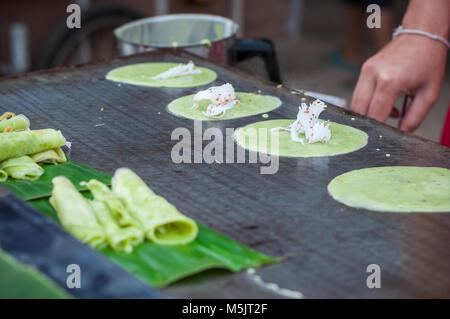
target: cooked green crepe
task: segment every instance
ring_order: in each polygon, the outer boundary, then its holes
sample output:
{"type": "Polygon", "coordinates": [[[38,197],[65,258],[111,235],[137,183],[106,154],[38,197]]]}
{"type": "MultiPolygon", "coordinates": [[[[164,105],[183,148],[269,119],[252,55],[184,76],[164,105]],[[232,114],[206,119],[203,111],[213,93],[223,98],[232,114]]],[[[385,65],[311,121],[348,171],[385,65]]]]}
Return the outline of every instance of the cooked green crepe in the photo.
{"type": "Polygon", "coordinates": [[[163,245],[169,245],[186,244],[194,240],[198,233],[198,228],[195,221],[183,215],[172,205],[162,197],[155,194],[145,183],[142,179],[129,169],[122,168],[117,170],[112,180],[112,190],[120,199],[133,216],[139,221],[143,228],[147,238],[155,243],[163,245]]]}
{"type": "Polygon", "coordinates": [[[0,162],[10,158],[14,158],[38,153],[44,151],[65,145],[66,141],[61,132],[51,129],[45,129],[43,130],[38,130],[18,132],[13,132],[5,134],[0,134],[0,162]]]}
{"type": "Polygon", "coordinates": [[[0,133],[7,132],[20,131],[24,131],[28,129],[30,125],[30,122],[28,118],[24,115],[16,115],[18,116],[13,116],[4,120],[0,121],[0,133]]]}
{"type": "Polygon", "coordinates": [[[214,121],[217,120],[226,120],[245,117],[259,114],[269,112],[279,107],[282,103],[280,99],[274,96],[240,92],[236,92],[236,98],[241,102],[232,108],[227,110],[224,116],[220,118],[215,118],[209,117],[204,114],[208,105],[211,104],[211,101],[205,100],[200,101],[198,108],[194,109],[192,107],[195,94],[182,97],[171,102],[168,106],[168,110],[173,114],[178,116],[196,120],[214,121]]]}
{"type": "Polygon", "coordinates": [[[352,152],[364,147],[367,143],[368,139],[368,135],[362,131],[352,127],[332,122],[326,122],[330,124],[331,138],[326,144],[320,142],[308,144],[302,144],[298,142],[292,141],[290,132],[277,130],[279,138],[277,150],[276,144],[273,144],[272,137],[275,138],[276,134],[272,135],[272,128],[281,127],[287,127],[294,122],[294,120],[282,119],[280,120],[270,120],[253,123],[239,129],[235,132],[234,137],[238,145],[246,149],[257,152],[281,156],[292,157],[314,157],[338,155],[352,152]],[[266,136],[265,139],[259,137],[266,136]]]}
{"type": "Polygon", "coordinates": [[[95,200],[104,202],[107,205],[115,219],[116,219],[119,225],[123,227],[130,226],[137,228],[137,230],[141,232],[141,239],[143,239],[144,235],[140,224],[128,211],[127,209],[118,197],[110,190],[108,186],[97,180],[93,179],[86,183],[86,187],[90,190],[95,200]]]}
{"type": "Polygon", "coordinates": [[[0,169],[4,171],[12,178],[19,180],[35,180],[44,174],[44,169],[33,161],[29,156],[22,156],[17,158],[11,158],[1,163],[0,164],[0,169]]]}
{"type": "Polygon", "coordinates": [[[53,164],[64,163],[68,160],[67,159],[64,153],[61,148],[62,147],[59,147],[45,151],[31,155],[31,158],[37,163],[42,165],[45,164],[53,164]]]}
{"type": "Polygon", "coordinates": [[[85,181],[94,178],[99,180],[106,184],[110,185],[111,181],[111,177],[80,163],[74,162],[69,159],[67,162],[57,165],[45,165],[44,168],[45,172],[39,179],[34,181],[26,180],[16,180],[10,179],[0,185],[7,188],[13,192],[14,194],[27,201],[42,198],[47,198],[51,196],[53,188],[52,179],[58,176],[64,176],[68,177],[79,191],[86,191],[87,187],[79,184],[85,181]]]}
{"type": "Polygon", "coordinates": [[[50,198],[50,203],[57,213],[61,223],[66,230],[81,241],[96,249],[101,249],[107,245],[106,236],[102,226],[100,225],[90,204],[87,199],[82,196],[69,179],[59,175],[52,180],[53,186],[52,196],[50,198]]]}
{"type": "Polygon", "coordinates": [[[124,251],[130,254],[133,250],[133,247],[139,244],[143,241],[143,232],[139,228],[131,226],[125,227],[121,227],[106,204],[101,201],[94,200],[90,202],[95,215],[100,224],[102,225],[105,232],[107,241],[109,245],[113,250],[118,251],[124,251]]]}
{"type": "Polygon", "coordinates": [[[174,77],[163,79],[152,79],[152,77],[162,73],[180,64],[181,63],[160,63],[141,63],[120,67],[112,70],[106,75],[106,79],[117,82],[138,85],[156,87],[165,87],[178,88],[191,87],[205,85],[212,82],[216,79],[217,75],[215,72],[209,69],[195,66],[196,69],[200,69],[202,72],[198,74],[193,74],[174,77]]]}
{"type": "Polygon", "coordinates": [[[8,179],[8,175],[6,171],[0,169],[0,182],[4,182],[8,179]]]}
{"type": "Polygon", "coordinates": [[[391,166],[385,167],[377,167],[354,170],[335,177],[328,185],[328,190],[331,196],[336,200],[348,206],[378,211],[393,212],[450,212],[450,170],[445,168],[433,167],[391,166]]]}

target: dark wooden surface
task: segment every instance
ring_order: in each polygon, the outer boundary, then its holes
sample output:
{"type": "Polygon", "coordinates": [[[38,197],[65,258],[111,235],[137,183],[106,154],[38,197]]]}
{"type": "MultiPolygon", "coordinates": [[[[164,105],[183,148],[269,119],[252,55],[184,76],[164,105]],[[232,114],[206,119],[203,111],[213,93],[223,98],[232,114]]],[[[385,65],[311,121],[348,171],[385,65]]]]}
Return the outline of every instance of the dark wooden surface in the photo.
{"type": "MultiPolygon", "coordinates": [[[[127,166],[138,172],[157,193],[163,195],[189,216],[253,248],[268,254],[286,257],[283,263],[256,270],[264,281],[277,283],[281,287],[302,292],[306,298],[321,297],[450,297],[450,214],[390,214],[350,208],[334,201],[327,193],[327,185],[332,178],[350,170],[375,166],[406,165],[450,167],[450,149],[331,106],[320,117],[361,129],[369,135],[368,145],[361,150],[341,156],[300,159],[281,158],[279,172],[274,175],[260,175],[260,164],[173,164],[170,155],[175,141],[171,141],[171,132],[178,127],[185,127],[193,131],[193,121],[172,116],[166,110],[166,105],[175,98],[197,92],[199,88],[175,89],[141,87],[114,83],[104,79],[107,72],[117,66],[146,61],[188,61],[192,56],[166,53],[149,53],[81,67],[59,69],[0,80],[0,110],[26,114],[31,120],[32,128],[58,128],[72,143],[71,158],[110,174],[117,168],[127,166]],[[366,266],[377,263],[381,268],[381,289],[368,289],[366,266]]],[[[179,297],[277,297],[277,295],[260,286],[246,273],[231,274],[224,271],[209,271],[166,288],[163,292],[179,297]]],[[[301,96],[291,94],[288,88],[279,88],[228,68],[224,68],[195,58],[197,64],[214,69],[219,74],[215,84],[231,82],[238,91],[257,91],[278,96],[284,102],[280,108],[270,113],[270,119],[295,117],[301,96]]],[[[236,128],[263,119],[259,115],[236,120],[205,123],[203,127],[236,128]]]]}

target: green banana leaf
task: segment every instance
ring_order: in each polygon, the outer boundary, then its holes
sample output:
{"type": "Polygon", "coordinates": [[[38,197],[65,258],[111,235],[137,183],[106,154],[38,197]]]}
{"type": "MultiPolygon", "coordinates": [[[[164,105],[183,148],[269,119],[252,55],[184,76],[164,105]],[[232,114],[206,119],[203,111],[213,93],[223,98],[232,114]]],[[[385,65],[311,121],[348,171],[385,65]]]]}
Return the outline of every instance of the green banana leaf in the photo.
{"type": "MultiPolygon", "coordinates": [[[[271,257],[257,252],[203,225],[199,224],[199,233],[197,239],[189,244],[174,246],[162,246],[149,242],[145,242],[135,247],[133,253],[117,252],[109,248],[103,249],[102,253],[126,270],[152,286],[159,287],[165,286],[178,280],[211,268],[221,268],[236,272],[252,267],[256,267],[280,261],[280,259],[271,257]]],[[[57,215],[46,198],[30,201],[33,206],[54,220],[58,221],[57,215]]],[[[84,195],[89,198],[93,197],[85,191],[84,195]]]]}
{"type": "Polygon", "coordinates": [[[1,250],[0,251],[0,299],[41,299],[45,298],[56,299],[61,299],[70,298],[72,297],[49,278],[34,268],[21,263],[8,254],[1,250]]]}
{"type": "MultiPolygon", "coordinates": [[[[204,226],[199,224],[199,233],[196,240],[187,245],[169,246],[156,245],[150,242],[145,242],[136,247],[132,253],[116,252],[109,248],[100,251],[113,261],[148,284],[157,287],[165,286],[178,280],[211,268],[222,268],[237,272],[250,267],[256,267],[280,261],[281,260],[257,252],[240,244],[235,241],[204,226]]],[[[63,175],[70,179],[79,190],[83,192],[84,196],[91,199],[92,195],[85,186],[81,186],[80,182],[96,179],[107,185],[111,185],[111,177],[80,163],[69,161],[58,165],[44,165],[45,172],[37,181],[26,181],[10,180],[0,184],[7,187],[24,200],[28,200],[34,207],[58,222],[57,214],[48,201],[52,191],[52,177],[63,175]]]]}
{"type": "Polygon", "coordinates": [[[52,182],[53,177],[63,175],[70,179],[74,184],[78,190],[83,191],[87,190],[86,186],[81,186],[79,182],[88,181],[91,179],[97,179],[105,184],[110,185],[111,183],[111,177],[87,166],[82,164],[68,160],[66,163],[55,165],[43,165],[45,172],[39,179],[33,181],[27,180],[15,180],[10,178],[6,182],[0,183],[0,185],[4,186],[21,198],[25,200],[32,200],[51,196],[52,188],[52,182]]]}

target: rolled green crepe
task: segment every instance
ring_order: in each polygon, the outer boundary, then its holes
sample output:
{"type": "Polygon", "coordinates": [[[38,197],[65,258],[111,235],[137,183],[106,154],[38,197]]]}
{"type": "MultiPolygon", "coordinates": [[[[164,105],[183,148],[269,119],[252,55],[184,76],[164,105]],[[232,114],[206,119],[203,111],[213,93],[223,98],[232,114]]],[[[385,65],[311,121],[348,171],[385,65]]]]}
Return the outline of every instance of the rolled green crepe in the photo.
{"type": "Polygon", "coordinates": [[[63,176],[59,176],[52,179],[53,187],[52,195],[50,198],[50,203],[55,210],[62,225],[67,231],[83,242],[96,249],[101,249],[107,245],[106,236],[102,227],[98,221],[88,200],[81,195],[69,179],[63,176]]]}
{"type": "Polygon", "coordinates": [[[107,240],[112,249],[119,251],[124,251],[128,253],[132,252],[134,246],[140,244],[143,240],[143,232],[139,228],[131,226],[132,227],[120,227],[109,208],[104,202],[95,200],[90,202],[94,212],[98,220],[103,227],[106,235],[107,240]]]}
{"type": "Polygon", "coordinates": [[[4,182],[8,179],[8,175],[6,171],[5,173],[5,171],[0,169],[0,182],[4,182]]]}
{"type": "Polygon", "coordinates": [[[110,190],[108,186],[97,180],[93,179],[86,183],[86,185],[91,192],[95,200],[104,202],[108,207],[120,226],[124,227],[127,226],[131,226],[139,229],[142,233],[142,238],[144,235],[140,223],[132,216],[124,205],[116,195],[110,190]]]}
{"type": "Polygon", "coordinates": [[[195,221],[183,215],[172,205],[162,197],[155,194],[145,183],[142,179],[129,169],[122,168],[117,170],[112,180],[112,190],[121,200],[130,212],[141,224],[145,232],[146,238],[157,244],[168,245],[186,244],[194,240],[198,233],[198,228],[195,221]]]}
{"type": "Polygon", "coordinates": [[[37,163],[42,165],[45,164],[52,164],[63,163],[67,161],[67,159],[64,153],[61,148],[62,147],[57,147],[57,148],[45,151],[31,155],[31,158],[37,163]]]}
{"type": "Polygon", "coordinates": [[[0,133],[6,132],[11,131],[9,132],[18,131],[24,131],[28,129],[30,125],[30,122],[28,118],[24,115],[17,115],[4,120],[0,121],[0,133]]]}
{"type": "Polygon", "coordinates": [[[35,180],[44,174],[44,169],[33,161],[29,156],[23,156],[16,158],[12,158],[0,163],[0,169],[4,171],[11,177],[18,180],[35,180]]]}
{"type": "Polygon", "coordinates": [[[0,134],[0,162],[10,158],[20,157],[21,156],[34,154],[65,145],[66,141],[61,132],[51,129],[45,129],[43,130],[38,130],[19,132],[13,132],[6,134],[0,134]]]}

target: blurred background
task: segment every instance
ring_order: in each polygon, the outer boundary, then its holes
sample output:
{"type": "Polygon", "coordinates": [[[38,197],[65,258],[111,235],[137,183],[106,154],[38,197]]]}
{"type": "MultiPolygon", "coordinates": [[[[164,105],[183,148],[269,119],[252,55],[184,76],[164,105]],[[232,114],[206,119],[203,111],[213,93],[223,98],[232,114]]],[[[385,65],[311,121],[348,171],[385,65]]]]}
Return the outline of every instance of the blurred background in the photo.
{"type": "MultiPolygon", "coordinates": [[[[360,64],[368,57],[373,54],[389,40],[394,27],[398,26],[408,4],[408,0],[394,0],[382,10],[382,28],[375,31],[367,29],[365,9],[349,0],[149,0],[1,0],[0,5],[0,77],[31,71],[108,59],[118,55],[117,44],[112,32],[116,27],[140,18],[173,13],[205,13],[229,17],[241,26],[239,35],[245,37],[268,38],[275,44],[283,85],[294,88],[330,95],[329,101],[342,107],[349,104],[357,78],[360,64]],[[68,29],[66,25],[66,7],[74,2],[82,7],[82,29],[68,29]]],[[[438,142],[450,97],[450,80],[446,71],[446,78],[438,101],[416,134],[438,142]]],[[[263,61],[256,57],[234,65],[240,69],[259,77],[268,78],[263,61]]],[[[397,120],[390,118],[387,123],[395,126],[397,120]]],[[[395,105],[401,106],[400,99],[395,105]]]]}

